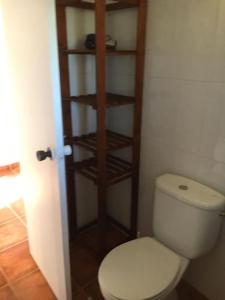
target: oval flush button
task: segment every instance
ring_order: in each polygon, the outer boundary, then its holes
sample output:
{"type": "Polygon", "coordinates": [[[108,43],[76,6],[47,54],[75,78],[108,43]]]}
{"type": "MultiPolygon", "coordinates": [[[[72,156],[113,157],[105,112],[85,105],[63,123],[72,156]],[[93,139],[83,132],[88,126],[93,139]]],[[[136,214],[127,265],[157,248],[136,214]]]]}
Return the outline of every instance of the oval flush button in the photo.
{"type": "Polygon", "coordinates": [[[182,190],[188,190],[189,189],[188,186],[184,185],[179,185],[179,189],[182,190]]]}

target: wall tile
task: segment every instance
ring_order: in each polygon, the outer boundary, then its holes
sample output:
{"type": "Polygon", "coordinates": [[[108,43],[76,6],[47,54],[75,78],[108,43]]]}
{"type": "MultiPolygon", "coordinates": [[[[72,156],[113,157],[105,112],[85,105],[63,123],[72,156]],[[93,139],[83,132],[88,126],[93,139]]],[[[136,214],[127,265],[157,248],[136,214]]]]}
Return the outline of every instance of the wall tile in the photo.
{"type": "Polygon", "coordinates": [[[209,1],[193,1],[177,0],[171,1],[157,0],[151,0],[150,5],[147,35],[147,50],[150,50],[152,55],[151,66],[151,76],[156,77],[169,77],[198,80],[211,81],[225,81],[224,55],[225,51],[224,34],[224,29],[223,22],[225,14],[224,4],[222,0],[209,1]]]}
{"type": "Polygon", "coordinates": [[[225,106],[225,100],[224,96],[220,98],[222,98],[223,99],[221,107],[220,115],[219,120],[219,136],[224,139],[225,139],[225,120],[224,116],[225,106]]]}
{"type": "Polygon", "coordinates": [[[108,29],[108,33],[112,36],[112,38],[118,41],[118,46],[117,44],[118,49],[135,49],[136,47],[136,38],[135,40],[137,26],[136,25],[137,15],[137,11],[135,10],[130,10],[122,11],[112,12],[108,14],[108,22],[110,25],[108,29]]]}
{"type": "Polygon", "coordinates": [[[225,88],[223,84],[217,84],[211,83],[213,84],[205,84],[206,92],[207,97],[205,97],[205,107],[204,111],[203,124],[200,140],[200,145],[199,154],[206,157],[210,159],[215,159],[215,148],[217,143],[220,136],[220,119],[223,119],[223,102],[225,98],[224,92],[225,88]]]}
{"type": "Polygon", "coordinates": [[[131,189],[131,180],[128,179],[118,184],[114,185],[108,189],[108,204],[107,202],[108,207],[108,211],[110,215],[120,222],[126,227],[129,228],[130,226],[130,209],[131,189]],[[118,204],[118,199],[121,199],[120,204],[119,206],[118,204]]]}
{"type": "Polygon", "coordinates": [[[175,135],[176,143],[175,141],[177,147],[186,151],[194,152],[198,152],[200,145],[200,135],[202,130],[205,105],[204,101],[206,96],[205,88],[205,84],[197,82],[197,83],[190,81],[181,81],[182,89],[181,96],[181,100],[178,105],[178,117],[176,127],[176,137],[175,135]]]}
{"type": "Polygon", "coordinates": [[[150,136],[151,137],[168,144],[174,143],[176,123],[178,111],[178,105],[180,98],[180,86],[178,81],[174,80],[151,79],[150,81],[145,77],[145,83],[144,96],[145,100],[143,106],[143,121],[142,126],[143,130],[142,133],[144,137],[150,136]]]}
{"type": "Polygon", "coordinates": [[[109,56],[108,61],[109,67],[109,71],[115,76],[134,76],[135,74],[135,61],[136,63],[135,57],[131,56],[109,56]]]}
{"type": "MultiPolygon", "coordinates": [[[[225,3],[221,0],[190,1],[182,0],[151,0],[148,12],[148,19],[146,54],[142,134],[140,198],[139,227],[143,233],[151,233],[152,229],[148,211],[152,208],[154,184],[155,178],[162,173],[169,172],[187,176],[225,193],[225,84],[225,20],[225,3]]],[[[192,262],[186,274],[186,279],[211,300],[220,300],[224,299],[225,290],[224,286],[225,270],[225,230],[224,227],[214,251],[205,256],[192,262]]]]}

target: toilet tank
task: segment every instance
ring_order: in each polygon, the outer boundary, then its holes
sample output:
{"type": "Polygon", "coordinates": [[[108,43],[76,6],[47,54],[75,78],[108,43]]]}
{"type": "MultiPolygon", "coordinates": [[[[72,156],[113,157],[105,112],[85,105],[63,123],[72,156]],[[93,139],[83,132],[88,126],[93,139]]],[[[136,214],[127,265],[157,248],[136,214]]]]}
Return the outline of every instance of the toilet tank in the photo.
{"type": "Polygon", "coordinates": [[[225,209],[225,197],[216,191],[206,186],[187,178],[171,174],[164,174],[156,179],[155,190],[154,208],[153,213],[153,230],[155,238],[171,249],[183,256],[190,259],[196,258],[210,251],[215,244],[219,234],[222,222],[221,214],[225,209]]]}

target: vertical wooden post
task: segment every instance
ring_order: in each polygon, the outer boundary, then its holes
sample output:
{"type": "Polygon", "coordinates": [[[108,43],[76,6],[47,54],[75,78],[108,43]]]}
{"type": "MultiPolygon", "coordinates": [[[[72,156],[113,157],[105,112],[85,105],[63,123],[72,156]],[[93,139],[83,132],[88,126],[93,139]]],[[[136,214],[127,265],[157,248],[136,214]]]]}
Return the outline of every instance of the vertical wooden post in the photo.
{"type": "Polygon", "coordinates": [[[147,8],[147,0],[139,0],[138,15],[137,38],[137,45],[136,68],[135,99],[134,114],[133,137],[134,142],[133,149],[133,169],[132,184],[131,223],[131,238],[136,238],[137,232],[138,203],[139,185],[139,176],[140,154],[141,132],[142,108],[143,87],[144,69],[145,43],[146,20],[147,8]]]}
{"type": "MultiPolygon", "coordinates": [[[[57,29],[58,35],[59,53],[60,73],[61,85],[61,89],[62,97],[70,96],[70,88],[69,71],[68,56],[63,54],[61,50],[67,48],[67,39],[66,16],[66,8],[63,6],[56,5],[57,19],[57,29]]],[[[77,229],[76,215],[75,182],[74,170],[70,167],[73,165],[73,156],[69,156],[65,158],[66,166],[67,197],[68,204],[69,224],[70,238],[76,233],[77,229]]],[[[71,140],[73,135],[72,132],[72,124],[71,107],[71,103],[62,101],[63,117],[64,131],[64,135],[66,138],[71,140]]]]}
{"type": "Polygon", "coordinates": [[[97,184],[98,192],[98,214],[99,236],[99,252],[101,257],[104,256],[106,249],[106,232],[107,228],[106,219],[106,205],[107,189],[106,166],[106,100],[106,87],[105,80],[106,82],[105,59],[106,52],[105,45],[105,23],[106,5],[105,0],[99,0],[95,1],[96,19],[96,78],[97,100],[97,156],[98,178],[97,184]]]}

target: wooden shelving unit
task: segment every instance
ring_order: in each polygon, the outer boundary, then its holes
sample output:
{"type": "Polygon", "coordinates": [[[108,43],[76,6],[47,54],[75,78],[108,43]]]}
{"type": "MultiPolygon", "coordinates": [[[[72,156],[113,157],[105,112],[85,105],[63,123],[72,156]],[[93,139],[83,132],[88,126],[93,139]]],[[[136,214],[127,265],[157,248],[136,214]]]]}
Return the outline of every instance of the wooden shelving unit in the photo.
{"type": "Polygon", "coordinates": [[[71,236],[78,232],[75,214],[76,210],[75,200],[76,194],[74,174],[79,173],[92,181],[97,186],[98,202],[99,253],[102,257],[106,252],[107,215],[106,211],[107,193],[108,187],[129,178],[131,179],[131,214],[129,234],[129,239],[136,238],[137,228],[138,196],[139,184],[139,164],[140,156],[142,101],[143,78],[144,68],[145,32],[146,22],[147,0],[122,0],[114,1],[114,3],[106,4],[104,0],[99,0],[92,3],[80,0],[57,0],[57,17],[59,50],[63,111],[65,142],[82,148],[91,152],[93,157],[80,161],[73,161],[72,157],[66,158],[67,181],[68,197],[68,204],[71,236]],[[118,50],[107,50],[104,43],[106,33],[105,18],[108,11],[124,9],[133,8],[138,10],[137,35],[136,49],[118,50]],[[78,49],[68,49],[66,21],[66,12],[65,10],[67,6],[83,9],[93,10],[95,12],[96,26],[96,50],[78,49]],[[129,56],[127,55],[136,57],[136,69],[135,94],[133,97],[122,95],[107,93],[106,88],[106,56],[129,56]],[[70,95],[69,68],[69,55],[96,55],[96,94],[75,96],[70,95]],[[134,105],[134,111],[133,134],[132,138],[106,129],[106,112],[109,107],[115,107],[122,105],[134,105]],[[96,132],[74,137],[72,131],[71,102],[88,105],[96,110],[97,120],[97,130],[96,132]],[[130,147],[132,151],[132,158],[131,162],[117,157],[110,152],[120,149],[130,147]]]}
{"type": "MultiPolygon", "coordinates": [[[[96,55],[96,51],[95,50],[81,49],[66,49],[62,50],[62,53],[66,55],[96,55]]],[[[111,50],[107,49],[106,51],[106,55],[111,56],[121,56],[128,55],[128,56],[132,55],[136,55],[136,50],[111,50]]]]}
{"type": "MultiPolygon", "coordinates": [[[[127,136],[111,131],[107,130],[106,132],[107,136],[107,152],[124,148],[129,147],[133,145],[133,139],[127,136]]],[[[67,139],[67,143],[74,144],[94,153],[98,152],[97,151],[97,134],[95,133],[89,133],[89,134],[73,137],[71,140],[67,139]]]]}
{"type": "MultiPolygon", "coordinates": [[[[119,106],[123,105],[134,104],[135,102],[135,97],[126,96],[122,95],[118,95],[110,93],[108,93],[104,95],[105,99],[106,99],[103,105],[105,107],[119,106]]],[[[94,95],[86,95],[76,96],[62,97],[63,101],[75,102],[86,105],[90,105],[91,106],[95,109],[97,109],[97,94],[92,94],[94,95]]]]}
{"type": "MultiPolygon", "coordinates": [[[[57,3],[58,6],[67,7],[73,7],[85,9],[95,10],[95,4],[93,3],[89,3],[85,1],[79,0],[58,0],[57,3]]],[[[124,9],[136,7],[138,7],[139,3],[139,0],[117,0],[119,1],[115,1],[115,3],[111,3],[106,5],[106,11],[110,11],[124,9]]]]}
{"type": "MultiPolygon", "coordinates": [[[[132,165],[131,163],[114,156],[108,154],[106,158],[106,185],[109,186],[128,178],[132,176],[132,165]]],[[[96,157],[94,157],[82,161],[80,162],[75,162],[74,165],[74,169],[79,173],[83,175],[91,180],[97,185],[98,183],[98,166],[96,157]]]]}

